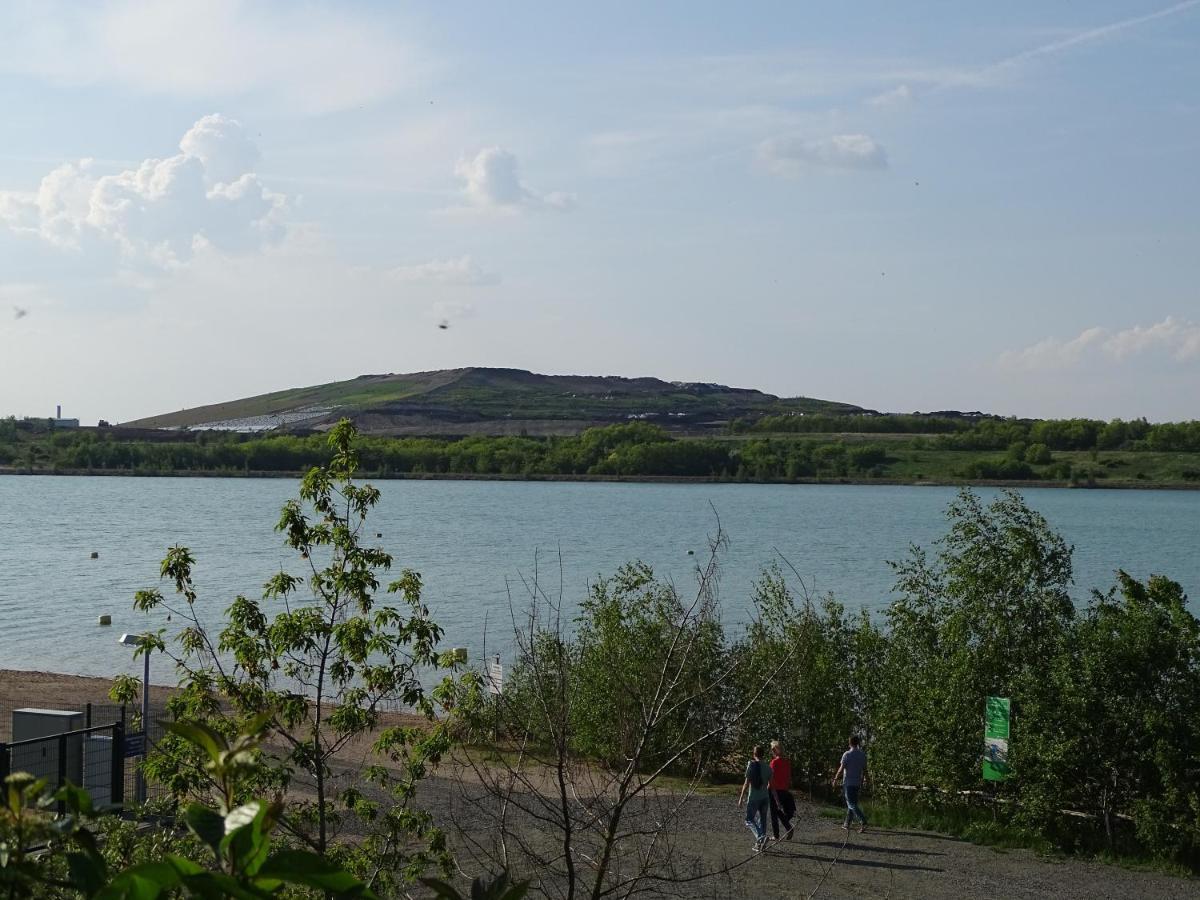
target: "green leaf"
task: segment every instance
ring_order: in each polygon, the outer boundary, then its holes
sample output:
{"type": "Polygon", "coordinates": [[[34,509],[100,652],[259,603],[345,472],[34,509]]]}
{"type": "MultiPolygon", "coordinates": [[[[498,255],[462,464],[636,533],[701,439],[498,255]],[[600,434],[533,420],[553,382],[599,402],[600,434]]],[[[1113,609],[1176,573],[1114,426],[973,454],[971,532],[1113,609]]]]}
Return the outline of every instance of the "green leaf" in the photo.
{"type": "Polygon", "coordinates": [[[70,811],[85,817],[92,817],[94,813],[94,808],[91,796],[81,788],[69,783],[62,786],[56,794],[56,799],[63,801],[70,811]]]}
{"type": "Polygon", "coordinates": [[[107,872],[102,857],[90,854],[73,852],[67,854],[67,862],[71,884],[84,894],[90,897],[103,887],[107,879],[107,872]]]}
{"type": "Polygon", "coordinates": [[[184,819],[189,829],[215,853],[219,854],[222,841],[226,833],[228,820],[215,811],[201,804],[193,803],[188,806],[184,815],[184,819]]]}
{"type": "Polygon", "coordinates": [[[254,801],[230,812],[225,819],[226,834],[221,843],[222,853],[227,854],[239,870],[249,875],[256,874],[266,859],[270,846],[270,835],[280,809],[275,805],[254,801]]]}
{"type": "Polygon", "coordinates": [[[437,900],[464,900],[463,896],[449,883],[439,879],[428,877],[423,877],[418,880],[426,886],[433,890],[437,900]]]}
{"type": "Polygon", "coordinates": [[[218,872],[203,872],[186,877],[183,882],[189,896],[198,896],[207,900],[226,900],[231,897],[237,900],[262,900],[272,895],[253,885],[247,885],[224,873],[218,872]]]}
{"type": "Polygon", "coordinates": [[[227,835],[253,822],[259,815],[263,808],[263,804],[256,800],[231,810],[224,818],[222,824],[223,835],[227,835]]]}
{"type": "Polygon", "coordinates": [[[201,867],[189,860],[169,854],[164,860],[142,864],[128,869],[116,876],[109,885],[94,896],[91,900],[156,900],[163,892],[181,886],[185,876],[198,874],[204,871],[201,867]]]}
{"type": "Polygon", "coordinates": [[[354,876],[320,856],[308,851],[296,850],[285,850],[272,855],[259,871],[260,878],[280,880],[292,884],[330,891],[346,896],[375,900],[376,895],[354,876]]]}
{"type": "Polygon", "coordinates": [[[244,733],[249,737],[256,740],[268,726],[273,718],[273,711],[268,710],[260,713],[253,718],[244,728],[244,733]]]}
{"type": "Polygon", "coordinates": [[[222,752],[228,749],[227,742],[222,735],[200,722],[185,722],[171,721],[162,723],[166,729],[205,751],[214,763],[218,762],[222,752]]]}

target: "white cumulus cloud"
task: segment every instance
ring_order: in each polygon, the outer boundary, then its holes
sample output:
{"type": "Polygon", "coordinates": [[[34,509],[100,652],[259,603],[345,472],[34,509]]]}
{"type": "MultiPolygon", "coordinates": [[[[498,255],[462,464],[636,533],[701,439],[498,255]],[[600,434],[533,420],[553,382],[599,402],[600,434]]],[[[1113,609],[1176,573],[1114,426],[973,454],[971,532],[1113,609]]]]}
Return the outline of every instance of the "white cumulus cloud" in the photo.
{"type": "Polygon", "coordinates": [[[884,148],[867,134],[836,134],[828,138],[814,139],[787,137],[769,139],[759,144],[759,158],[769,171],[780,175],[793,176],[810,167],[856,170],[878,170],[887,168],[887,156],[884,148]]]}
{"type": "Polygon", "coordinates": [[[180,140],[179,153],[162,159],[148,158],[135,168],[109,174],[97,174],[95,164],[87,159],[59,166],[44,177],[35,192],[0,191],[0,222],[19,232],[34,234],[57,246],[79,250],[98,244],[116,245],[127,259],[147,260],[166,265],[188,260],[197,246],[208,245],[230,252],[245,252],[277,241],[283,236],[287,198],[266,188],[253,171],[259,152],[238,121],[216,114],[202,117],[180,140]]]}
{"type": "Polygon", "coordinates": [[[412,265],[399,266],[388,270],[389,277],[398,282],[414,284],[462,285],[485,285],[494,284],[499,281],[498,275],[483,268],[467,255],[458,258],[438,259],[412,265]]]}
{"type": "Polygon", "coordinates": [[[1079,363],[1088,349],[1096,346],[1105,338],[1106,330],[1099,327],[1091,327],[1084,330],[1076,337],[1065,340],[1054,337],[1046,338],[1018,351],[1007,351],[1001,355],[1001,364],[1010,368],[1036,370],[1069,368],[1079,363]]]}
{"type": "Polygon", "coordinates": [[[1200,356],[1200,324],[1168,316],[1160,322],[1145,326],[1137,325],[1114,333],[1104,342],[1103,349],[1115,359],[1121,360],[1147,352],[1163,352],[1180,361],[1200,356]]]}
{"type": "Polygon", "coordinates": [[[464,181],[463,194],[471,205],[480,209],[515,211],[523,209],[544,209],[564,211],[575,206],[575,196],[562,192],[540,193],[532,189],[521,180],[517,158],[513,153],[500,147],[494,146],[482,149],[473,158],[461,160],[455,170],[457,176],[464,181]]]}
{"type": "Polygon", "coordinates": [[[1120,362],[1151,353],[1181,362],[1200,357],[1200,324],[1168,316],[1161,321],[1148,325],[1136,325],[1116,331],[1097,326],[1087,328],[1074,338],[1066,339],[1048,337],[1023,349],[1001,353],[1000,362],[1004,367],[1035,370],[1074,367],[1091,358],[1106,359],[1111,362],[1120,362]]]}
{"type": "Polygon", "coordinates": [[[188,130],[180,141],[179,148],[185,156],[199,159],[203,165],[206,178],[212,182],[221,183],[231,183],[245,173],[254,172],[261,156],[257,145],[249,138],[241,123],[216,113],[201,118],[188,130]]]}

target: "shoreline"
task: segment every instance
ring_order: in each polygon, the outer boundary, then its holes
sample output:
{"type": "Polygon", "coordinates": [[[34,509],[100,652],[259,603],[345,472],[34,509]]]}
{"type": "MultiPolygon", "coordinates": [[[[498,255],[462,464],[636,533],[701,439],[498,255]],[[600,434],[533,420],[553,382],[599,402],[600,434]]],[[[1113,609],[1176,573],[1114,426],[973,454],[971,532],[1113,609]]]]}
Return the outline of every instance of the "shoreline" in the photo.
{"type": "MultiPolygon", "coordinates": [[[[1090,484],[1072,484],[1068,482],[1032,480],[967,480],[872,478],[841,478],[831,479],[809,478],[764,480],[725,478],[713,476],[657,476],[472,473],[411,473],[361,473],[361,479],[367,481],[448,481],[661,484],[682,484],[808,486],[816,485],[855,486],[964,487],[1012,488],[1016,489],[1039,488],[1073,490],[1119,490],[1200,491],[1200,482],[1094,482],[1090,484]]],[[[304,477],[304,471],[138,471],[111,469],[73,469],[33,470],[10,466],[0,466],[0,476],[175,478],[281,479],[298,479],[304,477]]]]}
{"type": "MultiPolygon", "coordinates": [[[[116,677],[88,676],[42,670],[23,670],[2,668],[0,672],[0,702],[7,702],[10,697],[22,698],[27,695],[34,697],[41,695],[59,700],[75,702],[112,703],[107,695],[116,677]]],[[[175,685],[152,684],[150,688],[151,700],[165,702],[176,689],[175,685]]]]}

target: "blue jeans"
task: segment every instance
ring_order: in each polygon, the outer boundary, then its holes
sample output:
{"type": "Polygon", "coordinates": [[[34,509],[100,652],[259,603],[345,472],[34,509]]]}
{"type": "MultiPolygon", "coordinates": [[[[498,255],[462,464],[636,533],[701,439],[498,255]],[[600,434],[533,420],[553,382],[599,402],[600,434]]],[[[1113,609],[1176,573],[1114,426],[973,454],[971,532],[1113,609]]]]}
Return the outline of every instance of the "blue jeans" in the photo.
{"type": "Polygon", "coordinates": [[[860,808],[859,803],[860,785],[843,785],[845,801],[847,809],[845,824],[850,825],[856,815],[864,826],[867,824],[867,818],[860,808]]]}
{"type": "Polygon", "coordinates": [[[755,835],[756,839],[762,839],[766,833],[769,801],[768,794],[759,798],[751,798],[747,800],[745,820],[747,825],[755,835]]]}

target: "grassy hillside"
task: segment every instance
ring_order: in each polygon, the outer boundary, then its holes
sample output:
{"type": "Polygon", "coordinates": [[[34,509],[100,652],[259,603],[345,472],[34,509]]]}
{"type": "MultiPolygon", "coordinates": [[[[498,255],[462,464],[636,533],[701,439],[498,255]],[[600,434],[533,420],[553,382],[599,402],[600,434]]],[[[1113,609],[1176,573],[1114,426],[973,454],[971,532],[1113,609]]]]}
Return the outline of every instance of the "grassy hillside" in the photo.
{"type": "Polygon", "coordinates": [[[857,413],[863,410],[849,404],[805,398],[784,399],[758,391],[713,384],[667,382],[654,378],[542,375],[515,369],[467,368],[410,374],[366,375],[347,381],[287,390],[139,419],[124,425],[147,428],[220,427],[235,430],[264,430],[272,428],[322,428],[344,416],[355,420],[363,431],[376,434],[457,433],[504,433],[527,428],[532,433],[557,430],[574,433],[587,426],[643,419],[675,429],[718,429],[733,419],[798,413],[857,413]]]}

